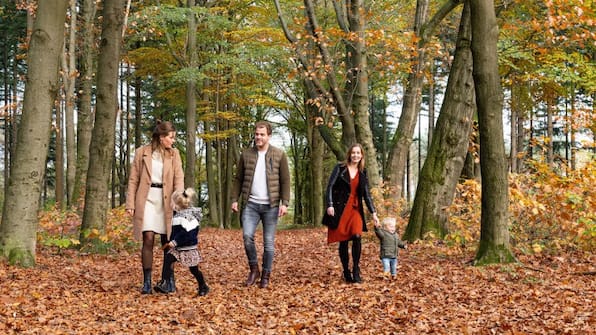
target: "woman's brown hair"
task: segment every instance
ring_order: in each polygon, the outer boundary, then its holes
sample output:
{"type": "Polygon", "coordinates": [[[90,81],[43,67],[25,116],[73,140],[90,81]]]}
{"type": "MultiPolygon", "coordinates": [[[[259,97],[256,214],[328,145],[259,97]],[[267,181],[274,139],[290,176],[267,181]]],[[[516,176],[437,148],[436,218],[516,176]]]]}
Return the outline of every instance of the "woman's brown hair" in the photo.
{"type": "Polygon", "coordinates": [[[346,159],[345,160],[345,164],[347,165],[350,163],[351,159],[351,154],[354,148],[358,147],[360,149],[362,157],[359,163],[358,164],[358,169],[359,171],[363,171],[365,167],[365,154],[362,145],[358,143],[354,143],[356,144],[351,145],[347,151],[346,159]]]}
{"type": "Polygon", "coordinates": [[[176,132],[176,130],[172,123],[168,121],[162,121],[158,120],[153,132],[151,142],[152,151],[160,150],[162,152],[164,148],[161,145],[160,138],[163,136],[168,136],[172,132],[176,132]]]}

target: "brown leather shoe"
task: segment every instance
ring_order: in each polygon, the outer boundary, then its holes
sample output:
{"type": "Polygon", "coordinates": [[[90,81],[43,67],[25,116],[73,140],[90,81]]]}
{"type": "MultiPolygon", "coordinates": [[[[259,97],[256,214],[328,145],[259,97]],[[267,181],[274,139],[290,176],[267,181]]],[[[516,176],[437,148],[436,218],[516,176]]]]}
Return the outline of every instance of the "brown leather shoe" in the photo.
{"type": "Polygon", "coordinates": [[[268,286],[270,278],[270,272],[267,272],[263,271],[260,282],[259,287],[261,288],[265,288],[268,286]]]}
{"type": "Polygon", "coordinates": [[[246,281],[246,286],[250,286],[254,285],[257,279],[259,278],[260,274],[259,268],[257,264],[252,265],[251,263],[250,268],[250,272],[246,281]]]}

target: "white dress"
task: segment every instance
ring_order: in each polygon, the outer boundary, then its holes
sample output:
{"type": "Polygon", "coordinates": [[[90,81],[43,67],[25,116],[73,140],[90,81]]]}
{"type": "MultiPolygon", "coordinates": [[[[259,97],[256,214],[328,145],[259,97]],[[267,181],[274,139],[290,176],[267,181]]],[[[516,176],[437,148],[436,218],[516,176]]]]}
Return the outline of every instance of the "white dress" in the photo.
{"type": "MultiPolygon", "coordinates": [[[[150,187],[145,205],[142,231],[152,231],[159,234],[166,234],[166,228],[163,199],[163,188],[150,187]]],[[[151,183],[162,184],[163,166],[163,162],[159,152],[153,152],[152,157],[151,183]]]]}

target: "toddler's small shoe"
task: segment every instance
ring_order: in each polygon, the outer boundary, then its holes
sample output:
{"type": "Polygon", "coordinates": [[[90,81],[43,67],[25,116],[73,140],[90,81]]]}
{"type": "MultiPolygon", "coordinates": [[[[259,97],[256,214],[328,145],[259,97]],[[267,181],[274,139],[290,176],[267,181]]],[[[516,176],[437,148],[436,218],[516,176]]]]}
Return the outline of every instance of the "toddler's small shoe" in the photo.
{"type": "Polygon", "coordinates": [[[208,294],[210,290],[208,286],[206,285],[204,286],[199,288],[198,291],[198,296],[204,296],[208,294]]]}

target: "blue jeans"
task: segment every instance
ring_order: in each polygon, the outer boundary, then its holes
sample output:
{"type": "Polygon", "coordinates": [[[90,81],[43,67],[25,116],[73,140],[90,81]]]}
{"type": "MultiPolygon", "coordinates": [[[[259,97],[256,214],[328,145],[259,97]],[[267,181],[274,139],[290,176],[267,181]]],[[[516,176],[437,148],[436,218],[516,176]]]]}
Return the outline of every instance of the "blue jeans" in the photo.
{"type": "Polygon", "coordinates": [[[383,258],[381,259],[383,266],[383,270],[385,273],[390,272],[392,276],[393,275],[396,275],[397,269],[396,271],[397,265],[397,258],[383,258]]]}
{"type": "Polygon", "coordinates": [[[243,210],[241,218],[242,222],[243,238],[245,250],[248,259],[249,265],[254,265],[258,264],[258,260],[254,237],[259,221],[263,222],[263,263],[262,267],[264,272],[271,272],[274,255],[274,242],[277,223],[278,221],[279,207],[272,207],[269,205],[248,202],[243,210]]]}

